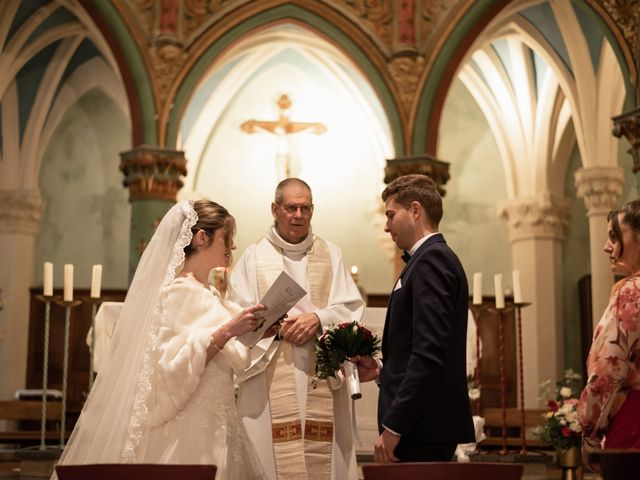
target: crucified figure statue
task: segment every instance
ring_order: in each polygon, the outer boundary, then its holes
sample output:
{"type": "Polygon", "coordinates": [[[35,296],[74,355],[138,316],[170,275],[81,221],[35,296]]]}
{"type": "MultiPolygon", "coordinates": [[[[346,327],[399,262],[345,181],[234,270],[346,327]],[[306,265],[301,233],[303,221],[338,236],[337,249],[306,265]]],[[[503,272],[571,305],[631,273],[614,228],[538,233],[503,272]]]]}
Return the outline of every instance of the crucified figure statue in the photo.
{"type": "Polygon", "coordinates": [[[286,94],[282,94],[277,103],[280,111],[278,120],[274,121],[248,120],[241,124],[241,129],[245,132],[250,134],[262,130],[277,135],[279,142],[278,151],[276,155],[276,164],[278,171],[279,180],[290,177],[290,168],[289,147],[286,136],[292,134],[307,130],[311,130],[314,134],[318,135],[323,134],[327,130],[324,124],[317,122],[294,122],[289,120],[289,112],[292,102],[286,94]]]}

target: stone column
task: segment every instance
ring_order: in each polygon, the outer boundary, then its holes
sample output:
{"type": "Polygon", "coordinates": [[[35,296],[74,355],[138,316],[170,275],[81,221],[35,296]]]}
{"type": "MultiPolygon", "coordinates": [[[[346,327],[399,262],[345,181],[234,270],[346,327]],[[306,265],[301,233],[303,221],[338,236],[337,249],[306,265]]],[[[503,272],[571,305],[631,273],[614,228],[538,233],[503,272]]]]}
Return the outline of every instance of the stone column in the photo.
{"type": "Polygon", "coordinates": [[[28,342],[30,291],[33,281],[36,237],[43,209],[43,203],[39,190],[2,190],[0,194],[0,253],[2,260],[2,267],[0,271],[0,285],[3,307],[0,311],[0,394],[1,399],[12,398],[16,389],[25,388],[28,342]]]}
{"type": "Polygon", "coordinates": [[[544,380],[561,378],[563,353],[562,332],[562,246],[568,221],[569,202],[563,198],[555,197],[546,192],[532,196],[505,201],[499,206],[498,214],[508,222],[509,230],[509,238],[512,248],[513,269],[520,269],[523,296],[523,300],[532,304],[522,310],[523,370],[525,385],[525,408],[538,408],[538,387],[544,380]]]}
{"type": "Polygon", "coordinates": [[[123,182],[124,186],[129,188],[132,208],[129,260],[129,279],[132,279],[140,257],[161,219],[171,206],[176,203],[177,193],[183,185],[181,177],[186,175],[186,160],[182,151],[163,149],[141,146],[129,151],[121,153],[120,169],[125,177],[123,182]]]}
{"type": "Polygon", "coordinates": [[[607,239],[607,215],[616,205],[622,194],[623,189],[624,171],[618,166],[602,167],[583,167],[575,172],[575,183],[577,190],[577,195],[585,201],[589,226],[591,277],[592,312],[592,322],[594,326],[598,322],[608,303],[613,277],[608,260],[602,249],[607,239]]]}

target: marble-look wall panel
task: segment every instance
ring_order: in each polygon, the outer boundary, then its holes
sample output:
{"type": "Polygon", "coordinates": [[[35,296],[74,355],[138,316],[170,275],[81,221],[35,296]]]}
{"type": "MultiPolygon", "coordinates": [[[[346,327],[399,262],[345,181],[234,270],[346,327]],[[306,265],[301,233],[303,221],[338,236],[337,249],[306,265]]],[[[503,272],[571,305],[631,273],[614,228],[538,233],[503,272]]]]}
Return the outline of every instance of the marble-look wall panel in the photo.
{"type": "Polygon", "coordinates": [[[506,184],[502,163],[495,141],[485,118],[477,104],[461,82],[455,80],[452,85],[444,105],[437,156],[441,160],[450,162],[450,180],[445,186],[447,192],[444,198],[444,214],[440,228],[450,246],[457,252],[464,266],[471,289],[473,272],[484,273],[483,294],[493,295],[493,274],[502,273],[505,277],[505,287],[511,284],[511,249],[508,239],[507,223],[497,217],[497,202],[507,197],[506,184]]]}
{"type": "Polygon", "coordinates": [[[40,174],[40,186],[45,205],[36,245],[35,284],[42,284],[42,262],[50,261],[54,262],[54,287],[61,287],[63,282],[62,266],[65,262],[75,264],[74,284],[77,288],[90,287],[92,264],[103,264],[103,288],[127,288],[128,251],[130,224],[130,206],[128,202],[128,192],[122,185],[122,173],[118,170],[119,152],[130,148],[130,124],[128,119],[112,101],[99,90],[92,90],[85,95],[68,111],[55,132],[43,158],[40,174]]]}

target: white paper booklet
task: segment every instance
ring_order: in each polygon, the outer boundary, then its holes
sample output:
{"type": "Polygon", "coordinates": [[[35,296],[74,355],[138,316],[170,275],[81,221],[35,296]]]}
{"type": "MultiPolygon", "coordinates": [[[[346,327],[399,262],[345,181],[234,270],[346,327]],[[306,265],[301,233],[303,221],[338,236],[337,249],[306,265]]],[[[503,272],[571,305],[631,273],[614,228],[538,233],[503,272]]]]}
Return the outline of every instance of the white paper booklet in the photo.
{"type": "Polygon", "coordinates": [[[263,336],[266,330],[289,311],[298,301],[306,295],[306,291],[295,282],[284,270],[280,274],[265,294],[259,303],[266,306],[267,310],[263,312],[256,312],[264,315],[265,320],[255,331],[249,332],[238,337],[238,340],[246,346],[253,347],[263,336]]]}

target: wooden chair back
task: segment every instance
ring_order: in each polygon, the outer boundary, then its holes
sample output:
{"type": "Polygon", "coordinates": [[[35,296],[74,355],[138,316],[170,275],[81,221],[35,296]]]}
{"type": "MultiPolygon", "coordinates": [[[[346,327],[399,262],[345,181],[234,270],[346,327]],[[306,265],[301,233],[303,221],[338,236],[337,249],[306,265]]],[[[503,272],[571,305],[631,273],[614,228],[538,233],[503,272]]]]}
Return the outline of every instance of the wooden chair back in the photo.
{"type": "Polygon", "coordinates": [[[519,464],[507,463],[473,462],[468,463],[446,462],[410,462],[408,463],[384,464],[371,464],[362,466],[364,480],[479,480],[483,479],[500,480],[522,480],[523,466],[519,464]]]}
{"type": "Polygon", "coordinates": [[[600,464],[601,473],[604,480],[622,480],[640,478],[640,450],[621,450],[603,450],[599,452],[597,456],[600,464]]]}
{"type": "Polygon", "coordinates": [[[59,480],[177,480],[214,480],[216,475],[217,467],[213,465],[186,465],[164,464],[86,464],[84,465],[57,465],[55,469],[59,480]]]}

